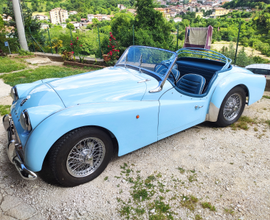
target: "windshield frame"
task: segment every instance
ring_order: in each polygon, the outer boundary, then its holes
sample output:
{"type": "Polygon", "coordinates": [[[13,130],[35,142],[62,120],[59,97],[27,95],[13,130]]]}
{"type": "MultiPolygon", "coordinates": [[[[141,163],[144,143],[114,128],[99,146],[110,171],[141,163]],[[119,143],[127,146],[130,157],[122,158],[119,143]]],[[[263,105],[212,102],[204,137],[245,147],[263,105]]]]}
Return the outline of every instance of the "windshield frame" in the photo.
{"type": "Polygon", "coordinates": [[[118,60],[116,64],[115,63],[115,67],[119,66],[123,66],[126,68],[131,68],[147,74],[155,78],[159,83],[159,85],[155,88],[149,91],[151,93],[153,93],[161,91],[170,73],[173,66],[177,60],[178,56],[176,52],[164,49],[153,47],[148,46],[132,45],[133,46],[129,46],[118,60]],[[172,57],[168,60],[171,60],[171,64],[169,65],[167,70],[163,77],[157,73],[148,69],[139,66],[135,66],[130,64],[126,64],[120,63],[120,61],[122,62],[125,58],[127,55],[131,47],[137,47],[153,49],[167,52],[172,54],[172,57]]]}

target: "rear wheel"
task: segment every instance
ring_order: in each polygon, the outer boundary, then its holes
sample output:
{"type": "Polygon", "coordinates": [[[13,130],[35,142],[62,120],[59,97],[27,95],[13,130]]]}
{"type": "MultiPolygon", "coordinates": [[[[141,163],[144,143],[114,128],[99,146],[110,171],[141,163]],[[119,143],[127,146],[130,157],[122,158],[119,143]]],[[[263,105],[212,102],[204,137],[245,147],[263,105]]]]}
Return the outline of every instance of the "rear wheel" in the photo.
{"type": "Polygon", "coordinates": [[[108,134],[101,130],[96,128],[79,128],[66,134],[57,141],[53,146],[49,153],[49,165],[51,169],[53,175],[57,182],[64,186],[70,187],[82,184],[88,182],[92,180],[102,173],[108,164],[111,158],[112,154],[113,145],[111,139],[108,134]]]}
{"type": "Polygon", "coordinates": [[[242,114],[245,106],[246,99],[246,95],[244,90],[240,87],[235,87],[226,95],[222,103],[219,114],[218,119],[216,123],[219,126],[224,127],[232,124],[238,120],[242,114]]]}

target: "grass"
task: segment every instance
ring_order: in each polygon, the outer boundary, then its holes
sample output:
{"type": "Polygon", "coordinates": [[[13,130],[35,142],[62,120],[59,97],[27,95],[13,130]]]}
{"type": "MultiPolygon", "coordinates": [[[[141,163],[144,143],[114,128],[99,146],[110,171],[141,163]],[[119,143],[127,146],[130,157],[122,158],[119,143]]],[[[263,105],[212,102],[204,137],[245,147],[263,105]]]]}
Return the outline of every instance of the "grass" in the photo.
{"type": "Polygon", "coordinates": [[[255,124],[257,123],[256,119],[251,119],[250,117],[246,116],[241,116],[238,121],[231,125],[231,128],[234,130],[240,129],[247,130],[249,129],[249,126],[247,126],[251,124],[255,124]]]}
{"type": "Polygon", "coordinates": [[[228,214],[234,215],[234,210],[230,208],[224,208],[224,212],[228,214]]]}
{"type": "Polygon", "coordinates": [[[165,200],[166,193],[170,191],[164,187],[166,186],[158,180],[163,176],[159,173],[155,173],[150,175],[145,178],[141,177],[138,171],[134,172],[132,168],[126,163],[124,163],[123,166],[120,166],[121,170],[120,174],[122,179],[126,181],[130,185],[129,189],[130,196],[127,202],[118,197],[117,200],[120,206],[118,209],[119,213],[123,218],[128,219],[140,219],[159,220],[174,219],[173,217],[176,213],[172,212],[170,204],[165,200]]]}
{"type": "Polygon", "coordinates": [[[209,202],[202,202],[201,204],[204,209],[206,208],[210,210],[211,211],[216,211],[216,210],[215,206],[211,205],[211,203],[209,202]]]}
{"type": "Polygon", "coordinates": [[[3,116],[10,113],[10,107],[12,106],[8,105],[0,105],[0,115],[3,116]]]}
{"type": "Polygon", "coordinates": [[[67,76],[74,75],[89,71],[95,70],[98,68],[72,68],[68,67],[52,66],[42,66],[35,69],[26,70],[14,73],[6,74],[0,76],[0,78],[3,78],[4,82],[9,85],[12,86],[23,83],[30,83],[39,80],[47,78],[61,78],[67,76]]]}
{"type": "Polygon", "coordinates": [[[184,196],[183,194],[182,199],[182,201],[180,202],[183,207],[185,207],[191,211],[194,211],[196,206],[197,201],[198,203],[198,198],[197,198],[194,196],[193,195],[189,196],[184,196]]]}
{"type": "Polygon", "coordinates": [[[0,73],[5,73],[18,70],[24,69],[26,68],[26,64],[19,62],[14,59],[11,59],[7,57],[0,57],[0,73]]]}
{"type": "Polygon", "coordinates": [[[184,174],[185,173],[185,169],[180,167],[176,168],[179,170],[181,174],[184,174]]]}
{"type": "Polygon", "coordinates": [[[270,99],[270,96],[264,95],[263,94],[263,98],[270,99]]]}
{"type": "Polygon", "coordinates": [[[135,170],[132,164],[125,163],[120,166],[120,176],[115,176],[116,186],[120,188],[116,199],[118,203],[117,210],[122,218],[119,219],[138,219],[161,220],[167,220],[180,219],[180,213],[177,213],[177,210],[181,209],[185,211],[187,216],[191,219],[200,220],[205,218],[198,213],[198,209],[202,207],[210,210],[211,211],[216,211],[215,206],[208,202],[199,202],[204,198],[198,198],[194,195],[183,193],[183,189],[188,189],[187,187],[181,178],[186,178],[192,180],[188,183],[190,188],[192,184],[194,188],[198,185],[190,182],[197,181],[196,169],[191,170],[180,167],[176,167],[178,172],[171,174],[167,172],[165,173],[161,173],[157,171],[151,174],[147,174],[146,176],[142,176],[141,171],[135,170]],[[125,189],[125,196],[121,189],[121,184],[124,184],[125,189]],[[170,181],[168,181],[168,176],[171,176],[170,181]],[[128,191],[129,196],[126,195],[128,191]]]}

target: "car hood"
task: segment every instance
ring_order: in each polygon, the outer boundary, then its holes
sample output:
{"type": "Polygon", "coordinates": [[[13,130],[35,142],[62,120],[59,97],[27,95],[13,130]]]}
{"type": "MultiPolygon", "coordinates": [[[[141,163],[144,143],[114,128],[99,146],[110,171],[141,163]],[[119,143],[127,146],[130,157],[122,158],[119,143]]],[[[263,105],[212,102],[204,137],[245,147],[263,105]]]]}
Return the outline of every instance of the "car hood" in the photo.
{"type": "Polygon", "coordinates": [[[122,67],[111,67],[100,70],[86,73],[78,75],[71,76],[49,82],[48,83],[58,94],[62,100],[66,107],[67,107],[79,104],[89,103],[106,102],[110,102],[122,100],[141,100],[146,92],[146,83],[138,83],[144,80],[146,75],[148,79],[150,76],[144,74],[140,74],[136,71],[131,69],[127,69],[122,67]]]}

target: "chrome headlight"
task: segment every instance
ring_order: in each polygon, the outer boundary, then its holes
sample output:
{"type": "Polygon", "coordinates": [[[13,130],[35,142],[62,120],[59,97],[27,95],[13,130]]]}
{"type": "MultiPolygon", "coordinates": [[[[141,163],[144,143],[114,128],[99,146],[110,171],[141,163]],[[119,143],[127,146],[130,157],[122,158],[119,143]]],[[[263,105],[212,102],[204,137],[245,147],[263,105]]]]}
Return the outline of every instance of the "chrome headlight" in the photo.
{"type": "Polygon", "coordinates": [[[23,110],[23,111],[20,116],[20,122],[23,129],[27,131],[31,131],[32,129],[32,128],[28,112],[26,111],[28,110],[23,110]]]}
{"type": "Polygon", "coordinates": [[[13,86],[11,89],[11,90],[10,94],[13,100],[13,101],[17,101],[19,97],[18,98],[18,94],[16,86],[13,86]]]}

